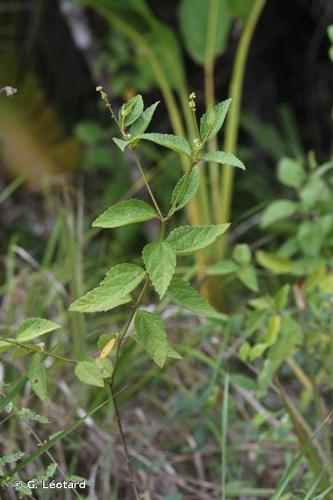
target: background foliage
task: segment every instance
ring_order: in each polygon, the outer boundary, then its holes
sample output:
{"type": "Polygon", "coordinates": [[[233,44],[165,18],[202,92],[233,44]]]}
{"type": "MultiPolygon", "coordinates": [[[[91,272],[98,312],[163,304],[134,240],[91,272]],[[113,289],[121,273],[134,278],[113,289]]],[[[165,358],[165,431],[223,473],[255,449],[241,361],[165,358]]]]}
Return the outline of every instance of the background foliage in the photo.
{"type": "MultiPolygon", "coordinates": [[[[1,418],[2,425],[0,471],[4,498],[76,498],[132,498],[121,441],[116,430],[116,416],[105,381],[114,361],[113,336],[128,318],[128,307],[86,316],[68,307],[97,285],[111,268],[123,262],[141,265],[141,248],[148,244],[144,259],[163,304],[157,307],[154,293],[146,294],[145,311],[137,321],[146,326],[144,315],[160,313],[168,325],[168,340],[177,350],[156,358],[154,347],[145,354],[139,343],[125,342],[119,358],[116,389],[134,475],[144,498],[160,499],[263,498],[331,498],[333,481],[331,399],[333,263],[332,170],[332,3],[325,0],[260,1],[224,0],[195,1],[77,0],[10,2],[2,0],[0,88],[10,85],[19,91],[11,97],[0,93],[0,284],[1,418]],[[198,118],[212,105],[233,97],[222,131],[209,139],[208,156],[217,150],[237,154],[247,170],[225,168],[225,157],[209,156],[192,175],[200,177],[200,188],[186,211],[178,209],[169,230],[189,224],[231,223],[227,235],[205,250],[181,259],[173,282],[190,281],[219,312],[206,304],[193,313],[177,306],[177,294],[160,275],[150,244],[158,239],[158,221],[142,214],[141,223],[102,231],[103,219],[91,226],[98,216],[110,207],[130,198],[151,202],[127,147],[123,153],[110,139],[117,135],[116,127],[94,88],[102,84],[117,114],[123,102],[142,93],[147,107],[160,100],[147,133],[176,134],[192,142],[196,132],[188,100],[193,91],[198,118]],[[27,479],[46,480],[87,479],[85,490],[29,490],[27,479]],[[99,356],[108,345],[108,357],[95,372],[90,359],[99,356]],[[23,481],[20,490],[12,488],[13,478],[23,481]],[[31,322],[28,318],[45,318],[44,322],[31,322]]],[[[189,165],[186,155],[179,155],[179,144],[165,150],[148,140],[139,142],[138,154],[163,213],[168,211],[172,190],[189,165]]]]}

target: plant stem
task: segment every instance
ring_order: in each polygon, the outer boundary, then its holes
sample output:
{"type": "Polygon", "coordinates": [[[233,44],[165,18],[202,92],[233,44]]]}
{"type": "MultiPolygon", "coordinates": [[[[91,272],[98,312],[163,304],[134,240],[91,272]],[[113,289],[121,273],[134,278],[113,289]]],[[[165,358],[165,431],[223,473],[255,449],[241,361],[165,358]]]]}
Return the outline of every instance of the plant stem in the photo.
{"type": "Polygon", "coordinates": [[[136,500],[140,500],[139,494],[135,484],[135,479],[133,471],[130,460],[130,456],[128,450],[125,434],[122,427],[121,416],[118,405],[116,396],[114,394],[113,389],[120,351],[122,342],[126,335],[139,306],[141,303],[149,283],[148,277],[147,277],[138,297],[134,305],[133,306],[132,311],[124,326],[122,330],[118,341],[117,346],[114,363],[114,366],[110,381],[109,382],[109,386],[111,394],[116,417],[117,424],[122,443],[123,448],[126,459],[126,463],[129,477],[131,484],[132,491],[136,500]]]}
{"type": "Polygon", "coordinates": [[[135,478],[134,474],[130,460],[130,457],[125,436],[122,426],[120,413],[116,397],[114,396],[112,386],[110,388],[113,404],[115,411],[116,419],[125,455],[127,468],[131,484],[131,486],[135,499],[136,500],[140,500],[139,494],[135,484],[135,478]]]}
{"type": "MultiPolygon", "coordinates": [[[[256,0],[242,33],[238,46],[232,73],[229,96],[232,98],[232,104],[227,118],[224,151],[231,153],[235,153],[237,143],[239,127],[241,103],[245,69],[248,54],[252,38],[258,19],[265,4],[266,0],[256,0]]],[[[227,165],[223,166],[220,196],[219,223],[224,223],[229,220],[231,209],[233,186],[233,168],[227,165]]],[[[222,258],[225,254],[226,248],[226,240],[223,236],[221,239],[222,251],[222,258]]]]}
{"type": "Polygon", "coordinates": [[[0,336],[0,341],[4,341],[17,347],[23,348],[31,352],[35,352],[43,354],[65,362],[73,364],[78,364],[75,360],[58,355],[52,353],[41,348],[36,347],[28,346],[23,343],[9,339],[5,337],[0,336]]]}

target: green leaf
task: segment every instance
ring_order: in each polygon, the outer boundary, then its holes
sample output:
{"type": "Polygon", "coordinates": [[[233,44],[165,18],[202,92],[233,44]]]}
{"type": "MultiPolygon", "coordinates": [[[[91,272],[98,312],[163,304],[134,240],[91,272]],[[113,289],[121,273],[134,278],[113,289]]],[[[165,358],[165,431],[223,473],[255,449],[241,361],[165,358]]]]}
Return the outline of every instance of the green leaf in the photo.
{"type": "Polygon", "coordinates": [[[289,158],[283,158],[279,161],[278,168],[278,178],[281,183],[287,186],[295,188],[300,188],[303,183],[305,182],[306,178],[306,173],[301,165],[295,161],[289,158]]]}
{"type": "Polygon", "coordinates": [[[187,156],[191,157],[191,147],[187,140],[181,137],[170,134],[150,133],[146,133],[138,136],[138,138],[150,141],[167,148],[175,152],[180,154],[184,154],[187,156]]]}
{"type": "Polygon", "coordinates": [[[263,339],[268,346],[271,346],[276,343],[280,331],[281,323],[281,318],[280,314],[275,313],[270,317],[266,331],[264,333],[263,339]]]}
{"type": "Polygon", "coordinates": [[[182,359],[182,356],[175,350],[169,345],[168,344],[167,353],[167,357],[174,359],[182,359]]]}
{"type": "Polygon", "coordinates": [[[246,267],[241,267],[237,269],[236,274],[239,280],[247,287],[251,290],[255,292],[259,290],[257,278],[255,269],[251,266],[244,266],[246,267]]]}
{"type": "Polygon", "coordinates": [[[286,284],[278,290],[274,297],[274,300],[275,306],[278,310],[282,311],[287,307],[290,289],[290,285],[286,284]]]}
{"type": "Polygon", "coordinates": [[[160,101],[157,101],[157,102],[148,107],[135,122],[134,122],[129,131],[131,139],[132,141],[132,138],[144,133],[151,121],[154,114],[155,110],[158,105],[160,101]]]}
{"type": "Polygon", "coordinates": [[[293,262],[286,258],[280,256],[276,254],[269,253],[264,251],[258,250],[255,255],[257,261],[260,265],[266,269],[270,270],[274,274],[288,274],[291,270],[293,266],[293,262]]]}
{"type": "Polygon", "coordinates": [[[250,264],[252,258],[252,254],[249,245],[245,244],[240,244],[236,245],[233,251],[233,257],[235,261],[239,264],[244,265],[250,264]]]}
{"type": "Polygon", "coordinates": [[[143,100],[141,95],[137,95],[131,99],[123,104],[119,112],[119,122],[120,124],[124,123],[124,126],[127,127],[133,123],[139,118],[143,111],[144,106],[143,104],[143,100]]]}
{"type": "Polygon", "coordinates": [[[216,136],[223,124],[231,102],[233,100],[230,98],[213,106],[209,106],[206,113],[201,116],[200,123],[200,133],[201,141],[204,143],[209,140],[216,136]]]}
{"type": "Polygon", "coordinates": [[[317,178],[313,176],[310,180],[300,192],[300,197],[302,201],[302,204],[306,211],[308,211],[324,201],[329,201],[331,196],[330,191],[326,183],[321,178],[317,178]]]}
{"type": "Polygon", "coordinates": [[[149,276],[156,291],[161,299],[163,298],[173,276],[176,266],[176,252],[173,246],[169,243],[165,241],[152,243],[145,246],[142,254],[143,260],[149,276]]]}
{"type": "Polygon", "coordinates": [[[25,342],[33,339],[50,332],[60,328],[60,325],[44,319],[38,318],[31,318],[25,320],[19,327],[16,334],[16,340],[20,342],[25,342]]]}
{"type": "Polygon", "coordinates": [[[28,373],[28,377],[31,383],[33,390],[36,394],[42,401],[46,401],[48,399],[47,390],[46,375],[44,366],[43,357],[41,354],[37,353],[37,354],[33,355],[32,359],[30,363],[28,373]]]}
{"type": "Polygon", "coordinates": [[[226,46],[226,41],[230,25],[230,19],[226,0],[218,0],[216,2],[197,0],[182,0],[179,11],[179,19],[180,27],[186,49],[195,62],[199,64],[204,64],[208,53],[209,58],[213,58],[223,53],[226,46]]]}
{"type": "Polygon", "coordinates": [[[75,375],[79,378],[79,380],[89,385],[100,387],[104,387],[104,382],[100,367],[99,367],[95,361],[91,360],[87,361],[82,361],[77,364],[74,371],[75,375]]]}
{"type": "Polygon", "coordinates": [[[173,278],[169,287],[167,293],[171,300],[177,304],[196,313],[212,318],[217,318],[222,319],[226,316],[216,311],[201,295],[197,290],[192,287],[189,283],[179,278],[173,278]]]}
{"type": "Polygon", "coordinates": [[[142,343],[145,349],[158,366],[162,367],[166,360],[168,349],[166,333],[164,323],[158,315],[145,311],[140,310],[136,313],[134,322],[138,340],[142,343]]]}
{"type": "Polygon", "coordinates": [[[114,137],[113,139],[114,143],[118,146],[121,151],[123,152],[124,150],[128,144],[128,142],[121,139],[117,138],[114,137]]]}
{"type": "Polygon", "coordinates": [[[256,343],[251,349],[248,355],[249,360],[252,361],[257,358],[262,356],[265,351],[268,347],[269,346],[265,343],[256,343]]]}
{"type": "Polygon", "coordinates": [[[279,338],[271,348],[269,352],[269,359],[272,364],[273,371],[276,371],[284,360],[288,357],[292,355],[294,350],[296,346],[301,344],[303,336],[302,330],[298,324],[294,320],[287,316],[283,316],[281,320],[280,331],[279,338]]]}
{"type": "Polygon", "coordinates": [[[91,312],[106,311],[131,301],[130,293],[136,288],[145,276],[145,271],[139,266],[132,264],[119,264],[110,270],[99,286],[90,291],[82,297],[76,300],[70,307],[70,311],[91,312]]]}
{"type": "Polygon", "coordinates": [[[240,161],[237,157],[230,153],[228,153],[221,151],[212,151],[214,152],[210,152],[200,155],[200,160],[203,160],[209,162],[232,166],[240,168],[245,171],[245,167],[241,160],[240,161]]]}
{"type": "Polygon", "coordinates": [[[230,224],[221,224],[217,225],[197,226],[181,226],[172,231],[167,237],[167,241],[173,244],[178,255],[185,255],[204,248],[211,244],[221,235],[226,231],[230,224]]]}
{"type": "Polygon", "coordinates": [[[80,121],[75,127],[75,134],[78,139],[83,142],[90,144],[94,144],[101,140],[103,136],[103,130],[101,126],[95,122],[89,121],[80,121]]]}
{"type": "Polygon", "coordinates": [[[92,225],[94,227],[111,228],[120,227],[126,225],[140,222],[150,220],[158,216],[153,207],[141,200],[135,199],[131,199],[129,200],[123,201],[109,208],[94,221],[92,225]]]}
{"type": "Polygon", "coordinates": [[[251,344],[250,346],[249,342],[245,341],[240,347],[238,354],[240,359],[245,362],[247,360],[251,350],[251,344]]]}
{"type": "Polygon", "coordinates": [[[292,215],[296,212],[297,208],[297,203],[286,199],[282,199],[274,202],[269,205],[265,210],[262,217],[261,222],[261,226],[264,228],[282,219],[284,219],[292,215]]]}
{"type": "Polygon", "coordinates": [[[175,210],[176,212],[186,206],[189,202],[195,195],[199,187],[200,178],[198,166],[194,166],[189,174],[186,174],[181,177],[177,183],[173,191],[171,199],[171,204],[172,206],[176,201],[175,210]]]}
{"type": "Polygon", "coordinates": [[[236,271],[238,267],[232,260],[225,259],[218,262],[214,264],[214,265],[207,269],[207,275],[226,275],[232,273],[236,271]]]}

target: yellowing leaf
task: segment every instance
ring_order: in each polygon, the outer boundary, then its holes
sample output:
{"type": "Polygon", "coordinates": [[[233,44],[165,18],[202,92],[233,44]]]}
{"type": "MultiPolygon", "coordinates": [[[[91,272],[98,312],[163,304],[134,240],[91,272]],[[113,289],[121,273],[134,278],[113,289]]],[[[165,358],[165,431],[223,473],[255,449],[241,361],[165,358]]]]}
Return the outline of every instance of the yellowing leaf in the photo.
{"type": "Polygon", "coordinates": [[[103,359],[107,357],[111,351],[116,342],[116,338],[112,338],[105,346],[102,350],[99,357],[101,359],[103,359]]]}

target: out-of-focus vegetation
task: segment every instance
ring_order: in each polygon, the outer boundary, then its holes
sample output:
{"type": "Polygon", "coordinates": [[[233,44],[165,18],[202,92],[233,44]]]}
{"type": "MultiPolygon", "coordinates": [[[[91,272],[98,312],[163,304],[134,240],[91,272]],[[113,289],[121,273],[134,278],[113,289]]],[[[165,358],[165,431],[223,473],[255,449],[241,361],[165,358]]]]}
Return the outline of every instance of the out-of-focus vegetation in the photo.
{"type": "MultiPolygon", "coordinates": [[[[0,465],[1,497],[133,499],[133,480],[140,498],[168,500],[250,498],[298,499],[333,498],[332,432],[333,272],[332,48],[333,5],[326,0],[176,0],[171,2],[135,0],[75,0],[11,2],[1,1],[0,114],[0,293],[1,411],[2,423],[0,465]],[[186,299],[172,301],[172,289],[158,305],[152,290],[144,296],[145,317],[160,315],[167,326],[168,341],[176,348],[161,359],[149,342],[161,333],[159,322],[145,334],[121,343],[115,335],[131,317],[131,304],[124,304],[138,277],[129,274],[125,297],[114,289],[108,298],[121,307],[87,315],[71,305],[99,284],[108,271],[124,261],[142,267],[141,248],[159,239],[159,220],[141,216],[141,223],[102,230],[92,223],[101,212],[131,197],[152,203],[145,186],[150,185],[162,214],[169,212],[171,194],[179,178],[190,171],[191,157],[180,153],[180,143],[169,150],[143,139],[134,151],[146,174],[142,177],[128,146],[123,153],[111,139],[120,133],[95,89],[99,84],[106,90],[116,117],[123,103],[142,93],[147,105],[160,101],[147,131],[175,135],[188,139],[193,151],[201,140],[205,124],[195,123],[188,96],[194,92],[197,117],[225,121],[222,131],[207,136],[207,155],[196,167],[200,181],[195,198],[168,223],[167,234],[179,226],[232,223],[230,229],[211,246],[177,260],[176,279],[188,280],[203,296],[196,310],[186,313],[186,299]],[[246,166],[246,173],[220,163],[227,161],[213,154],[220,149],[237,155],[246,166]],[[42,489],[40,481],[85,481],[85,488],[42,489]],[[208,302],[220,313],[201,315],[208,302]],[[232,98],[228,111],[217,103],[232,98]],[[106,356],[97,371],[94,360],[106,356]],[[120,419],[124,437],[116,430],[120,419]],[[111,397],[116,396],[119,415],[111,397]],[[40,486],[32,489],[30,479],[40,486]]],[[[146,252],[143,259],[153,286],[163,296],[168,287],[167,270],[146,252]]],[[[169,251],[169,269],[174,267],[169,251]]]]}

